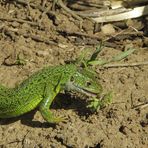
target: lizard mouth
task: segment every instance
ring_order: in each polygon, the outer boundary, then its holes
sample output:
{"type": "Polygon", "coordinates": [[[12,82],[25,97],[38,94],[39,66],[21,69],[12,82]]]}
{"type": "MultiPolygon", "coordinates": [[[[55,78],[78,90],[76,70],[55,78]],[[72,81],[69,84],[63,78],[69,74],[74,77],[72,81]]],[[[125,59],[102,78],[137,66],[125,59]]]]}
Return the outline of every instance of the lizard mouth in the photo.
{"type": "Polygon", "coordinates": [[[97,97],[98,95],[98,93],[90,91],[80,87],[76,86],[77,87],[77,91],[87,96],[92,97],[97,97]]]}
{"type": "Polygon", "coordinates": [[[75,83],[68,82],[66,85],[66,90],[73,92],[77,92],[85,95],[89,97],[97,97],[99,94],[99,92],[94,92],[90,90],[88,90],[74,84],[75,83]]]}
{"type": "Polygon", "coordinates": [[[99,94],[99,92],[94,92],[90,90],[85,89],[81,87],[74,84],[71,85],[73,85],[73,89],[72,90],[76,91],[89,97],[97,97],[99,94]]]}

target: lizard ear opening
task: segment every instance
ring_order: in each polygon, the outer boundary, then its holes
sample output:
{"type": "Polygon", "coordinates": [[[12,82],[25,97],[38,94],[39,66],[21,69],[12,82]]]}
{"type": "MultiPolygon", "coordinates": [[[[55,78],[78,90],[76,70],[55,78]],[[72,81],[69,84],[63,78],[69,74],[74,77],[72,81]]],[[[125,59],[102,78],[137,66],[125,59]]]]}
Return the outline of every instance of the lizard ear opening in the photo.
{"type": "Polygon", "coordinates": [[[88,88],[91,84],[91,82],[87,81],[86,84],[86,85],[88,88]]]}

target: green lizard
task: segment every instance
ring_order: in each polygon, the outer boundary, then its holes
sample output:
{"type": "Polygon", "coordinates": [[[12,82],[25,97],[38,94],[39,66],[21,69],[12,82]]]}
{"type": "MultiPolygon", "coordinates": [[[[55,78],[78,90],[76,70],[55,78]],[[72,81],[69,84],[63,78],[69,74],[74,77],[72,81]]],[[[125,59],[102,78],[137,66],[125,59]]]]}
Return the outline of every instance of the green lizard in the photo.
{"type": "Polygon", "coordinates": [[[51,105],[52,102],[57,94],[64,90],[69,91],[76,92],[74,91],[79,92],[91,96],[96,95],[101,93],[102,89],[101,85],[99,84],[95,78],[94,73],[92,73],[83,68],[77,67],[76,65],[72,64],[65,64],[67,65],[44,68],[43,70],[42,70],[34,74],[29,78],[16,87],[11,89],[0,85],[0,118],[7,118],[16,117],[28,112],[34,109],[38,106],[39,106],[39,110],[45,120],[50,123],[57,123],[65,119],[61,117],[54,117],[49,109],[51,105]]]}

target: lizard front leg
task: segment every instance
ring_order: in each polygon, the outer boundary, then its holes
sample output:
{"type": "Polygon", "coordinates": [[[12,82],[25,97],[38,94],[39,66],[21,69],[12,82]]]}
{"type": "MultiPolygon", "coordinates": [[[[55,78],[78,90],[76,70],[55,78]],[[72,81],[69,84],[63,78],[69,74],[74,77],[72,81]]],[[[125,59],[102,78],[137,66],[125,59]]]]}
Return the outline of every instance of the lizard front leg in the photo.
{"type": "Polygon", "coordinates": [[[62,117],[54,117],[52,113],[49,109],[51,105],[51,104],[56,96],[60,91],[60,83],[58,82],[57,86],[53,87],[53,85],[47,84],[46,83],[44,94],[43,99],[40,104],[39,107],[39,109],[43,117],[47,122],[52,123],[57,123],[61,121],[63,121],[66,119],[62,117]]]}

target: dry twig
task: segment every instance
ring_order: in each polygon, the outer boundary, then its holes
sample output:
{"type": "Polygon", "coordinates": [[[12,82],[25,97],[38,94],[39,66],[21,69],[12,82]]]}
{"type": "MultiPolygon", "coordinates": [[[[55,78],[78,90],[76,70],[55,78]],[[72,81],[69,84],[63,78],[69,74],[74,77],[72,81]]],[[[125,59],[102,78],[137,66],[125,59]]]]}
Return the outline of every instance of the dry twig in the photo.
{"type": "Polygon", "coordinates": [[[4,17],[6,18],[2,17],[0,17],[0,20],[5,21],[13,22],[14,21],[21,23],[26,23],[31,25],[38,26],[38,23],[37,22],[33,22],[21,19],[13,18],[4,17]]]}
{"type": "Polygon", "coordinates": [[[111,36],[104,40],[103,38],[107,36],[103,36],[105,35],[101,33],[96,34],[98,35],[93,34],[89,34],[81,32],[76,32],[65,30],[56,30],[60,33],[64,33],[70,36],[74,36],[72,35],[79,36],[83,36],[88,38],[97,39],[97,40],[105,42],[111,39],[111,38],[115,38],[119,36],[124,35],[134,36],[141,35],[139,36],[143,35],[143,32],[137,31],[139,32],[132,32],[123,30],[122,32],[118,32],[115,34],[111,36]]]}
{"type": "Polygon", "coordinates": [[[144,61],[146,62],[140,62],[128,64],[127,63],[125,64],[107,64],[102,67],[108,68],[112,68],[121,67],[130,67],[141,66],[148,65],[148,61],[144,61]]]}
{"type": "MultiPolygon", "coordinates": [[[[46,10],[47,9],[40,5],[35,5],[31,3],[30,2],[29,6],[35,9],[39,9],[40,11],[45,12],[46,10]]],[[[28,5],[27,1],[25,0],[14,0],[18,3],[24,5],[28,5]]],[[[55,14],[51,11],[49,11],[47,12],[46,13],[53,16],[55,14]]]]}
{"type": "Polygon", "coordinates": [[[73,11],[67,7],[66,7],[62,1],[63,0],[58,0],[56,3],[61,7],[67,12],[72,15],[72,16],[80,21],[82,21],[84,20],[80,17],[73,11]]]}
{"type": "Polygon", "coordinates": [[[44,43],[53,45],[58,46],[58,43],[57,45],[56,41],[51,40],[48,38],[46,38],[40,35],[37,35],[26,33],[27,34],[23,33],[17,31],[19,30],[9,29],[11,28],[7,29],[9,28],[5,28],[3,29],[5,33],[6,34],[11,36],[12,31],[13,32],[17,34],[18,35],[20,35],[26,38],[30,38],[36,41],[40,42],[44,42],[44,43]]]}
{"type": "Polygon", "coordinates": [[[147,107],[148,107],[148,102],[140,104],[132,107],[134,108],[132,109],[143,109],[147,107]]]}
{"type": "MultiPolygon", "coordinates": [[[[148,15],[148,5],[145,6],[137,7],[136,7],[133,9],[129,8],[131,9],[126,9],[129,11],[121,13],[117,14],[119,13],[112,15],[107,15],[100,17],[92,18],[93,21],[94,19],[94,21],[99,23],[100,22],[106,22],[119,21],[133,18],[142,17],[140,16],[148,15]]],[[[110,11],[109,9],[108,11],[110,11]]]]}

